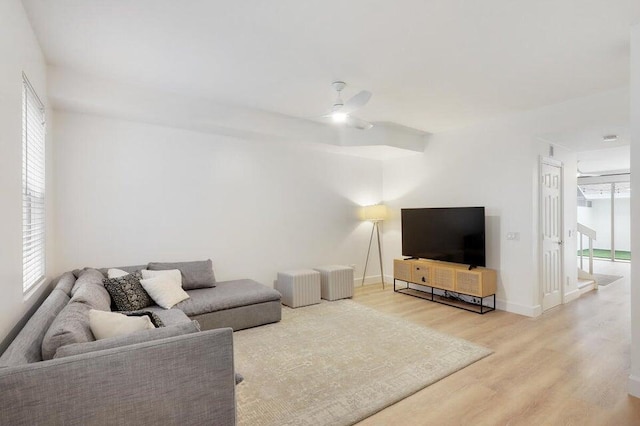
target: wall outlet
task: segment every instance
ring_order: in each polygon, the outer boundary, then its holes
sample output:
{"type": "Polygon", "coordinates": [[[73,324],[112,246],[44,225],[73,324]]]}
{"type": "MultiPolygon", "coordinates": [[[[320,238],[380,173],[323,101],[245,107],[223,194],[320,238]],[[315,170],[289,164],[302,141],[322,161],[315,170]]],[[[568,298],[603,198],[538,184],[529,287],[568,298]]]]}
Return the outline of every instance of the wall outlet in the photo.
{"type": "Polygon", "coordinates": [[[520,236],[519,232],[508,232],[506,236],[506,239],[509,240],[518,241],[520,240],[520,236]]]}

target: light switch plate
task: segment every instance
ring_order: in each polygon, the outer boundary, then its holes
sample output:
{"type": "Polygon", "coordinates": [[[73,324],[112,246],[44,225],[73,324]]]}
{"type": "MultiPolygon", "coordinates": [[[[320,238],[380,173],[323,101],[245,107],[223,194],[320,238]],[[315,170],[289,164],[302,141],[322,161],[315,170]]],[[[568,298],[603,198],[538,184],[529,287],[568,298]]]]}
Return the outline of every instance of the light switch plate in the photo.
{"type": "Polygon", "coordinates": [[[520,235],[519,232],[508,232],[506,236],[507,240],[510,240],[517,241],[520,239],[520,235]]]}

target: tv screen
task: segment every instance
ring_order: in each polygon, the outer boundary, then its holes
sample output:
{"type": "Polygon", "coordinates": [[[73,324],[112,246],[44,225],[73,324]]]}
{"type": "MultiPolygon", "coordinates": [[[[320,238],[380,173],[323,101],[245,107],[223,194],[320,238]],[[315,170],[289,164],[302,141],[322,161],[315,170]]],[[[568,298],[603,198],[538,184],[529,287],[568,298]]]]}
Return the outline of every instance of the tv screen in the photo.
{"type": "Polygon", "coordinates": [[[485,251],[485,222],[484,207],[461,207],[456,208],[414,208],[401,210],[402,234],[402,256],[438,260],[478,266],[486,266],[485,251]]]}

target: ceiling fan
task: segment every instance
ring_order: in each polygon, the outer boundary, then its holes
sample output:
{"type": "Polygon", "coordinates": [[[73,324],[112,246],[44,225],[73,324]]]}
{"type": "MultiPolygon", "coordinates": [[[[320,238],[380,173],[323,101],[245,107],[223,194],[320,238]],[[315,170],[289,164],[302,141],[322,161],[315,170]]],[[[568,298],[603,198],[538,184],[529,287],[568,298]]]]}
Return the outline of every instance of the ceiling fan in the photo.
{"type": "Polygon", "coordinates": [[[325,118],[331,118],[336,123],[343,123],[347,126],[361,130],[367,130],[373,127],[373,124],[359,118],[352,116],[351,113],[363,107],[370,100],[372,93],[364,89],[345,102],[341,99],[341,93],[347,84],[342,81],[336,81],[331,84],[333,88],[337,93],[337,97],[329,113],[323,116],[325,118]]]}

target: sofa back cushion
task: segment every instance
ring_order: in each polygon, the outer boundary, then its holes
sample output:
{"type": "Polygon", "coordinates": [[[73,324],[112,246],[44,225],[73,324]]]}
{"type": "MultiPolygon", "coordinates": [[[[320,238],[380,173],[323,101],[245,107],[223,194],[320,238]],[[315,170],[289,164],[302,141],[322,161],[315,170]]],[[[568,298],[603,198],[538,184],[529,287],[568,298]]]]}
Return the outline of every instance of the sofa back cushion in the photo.
{"type": "Polygon", "coordinates": [[[77,302],[78,303],[83,303],[97,310],[110,311],[111,299],[110,295],[101,282],[97,283],[92,281],[87,281],[76,290],[75,293],[71,299],[71,303],[77,302]]]}
{"type": "Polygon", "coordinates": [[[71,295],[71,291],[75,283],[76,279],[72,272],[66,272],[53,281],[53,285],[55,289],[59,289],[65,293],[69,296],[71,295]]]}
{"type": "Polygon", "coordinates": [[[183,289],[188,290],[203,288],[208,288],[215,287],[215,278],[211,259],[203,261],[181,262],[152,262],[148,264],[147,269],[150,270],[180,270],[182,277],[182,285],[183,289]]]}
{"type": "Polygon", "coordinates": [[[146,269],[147,265],[132,265],[128,266],[123,266],[104,268],[99,268],[98,271],[99,271],[105,276],[103,277],[108,277],[108,270],[111,269],[116,269],[124,271],[128,273],[133,273],[137,271],[139,271],[143,269],[146,269]]]}
{"type": "Polygon", "coordinates": [[[69,302],[55,319],[47,331],[43,339],[41,348],[43,360],[48,360],[53,358],[58,348],[69,344],[89,342],[95,340],[90,328],[88,314],[91,306],[87,304],[79,302],[69,302]]]}
{"type": "Polygon", "coordinates": [[[71,297],[73,297],[80,287],[84,286],[86,284],[91,284],[102,285],[102,280],[104,279],[104,275],[99,271],[95,269],[89,268],[81,271],[70,293],[71,297]]]}
{"type": "Polygon", "coordinates": [[[15,366],[41,361],[41,347],[45,334],[57,316],[69,302],[69,296],[63,291],[58,289],[54,289],[25,325],[7,349],[0,358],[0,366],[4,367],[15,366]]]}

